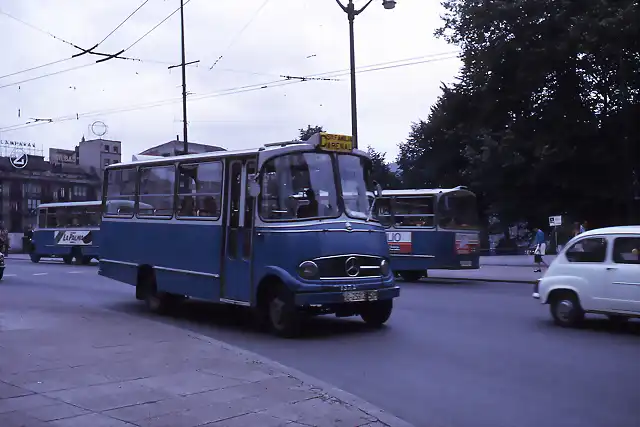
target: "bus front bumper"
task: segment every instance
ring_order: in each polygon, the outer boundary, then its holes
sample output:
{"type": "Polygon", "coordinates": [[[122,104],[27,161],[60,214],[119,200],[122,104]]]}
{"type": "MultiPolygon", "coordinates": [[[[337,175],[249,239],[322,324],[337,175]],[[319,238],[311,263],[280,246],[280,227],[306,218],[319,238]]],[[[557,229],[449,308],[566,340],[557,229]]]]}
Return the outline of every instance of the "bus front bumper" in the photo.
{"type": "Polygon", "coordinates": [[[313,306],[336,305],[355,303],[371,302],[381,300],[388,300],[398,297],[400,293],[400,286],[368,290],[360,290],[337,292],[327,292],[297,293],[295,296],[295,306],[313,306]]]}

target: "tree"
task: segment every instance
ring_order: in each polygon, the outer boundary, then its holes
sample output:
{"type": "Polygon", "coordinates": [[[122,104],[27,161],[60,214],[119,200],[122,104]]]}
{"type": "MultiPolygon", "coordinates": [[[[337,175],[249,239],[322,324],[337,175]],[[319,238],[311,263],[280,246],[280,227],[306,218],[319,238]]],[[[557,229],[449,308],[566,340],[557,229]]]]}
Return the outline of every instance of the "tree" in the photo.
{"type": "Polygon", "coordinates": [[[444,186],[467,184],[480,195],[488,211],[508,224],[522,219],[541,225],[548,215],[564,213],[602,224],[622,223],[632,218],[635,177],[640,176],[640,144],[638,119],[640,115],[640,33],[639,5],[635,0],[577,2],[554,0],[514,0],[507,2],[487,2],[476,0],[445,0],[444,26],[436,33],[461,48],[462,69],[456,85],[443,88],[443,93],[426,121],[414,124],[408,140],[401,147],[399,161],[405,186],[444,186]]]}
{"type": "Polygon", "coordinates": [[[306,129],[303,128],[299,129],[299,140],[302,141],[306,141],[312,136],[317,133],[322,132],[323,132],[323,127],[321,126],[314,126],[308,125],[306,129]]]}
{"type": "Polygon", "coordinates": [[[395,188],[399,186],[399,181],[395,174],[391,170],[388,163],[386,162],[385,157],[386,153],[380,153],[370,146],[369,145],[367,150],[372,162],[371,178],[379,183],[382,188],[395,188]]]}

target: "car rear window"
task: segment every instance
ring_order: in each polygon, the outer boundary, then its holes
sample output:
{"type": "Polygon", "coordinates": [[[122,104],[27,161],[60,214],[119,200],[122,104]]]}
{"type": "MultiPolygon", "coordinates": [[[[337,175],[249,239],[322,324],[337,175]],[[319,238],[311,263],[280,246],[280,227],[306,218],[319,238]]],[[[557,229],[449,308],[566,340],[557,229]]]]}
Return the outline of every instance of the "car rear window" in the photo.
{"type": "Polygon", "coordinates": [[[615,239],[613,251],[613,259],[615,263],[624,264],[640,264],[640,237],[620,237],[615,239]]]}

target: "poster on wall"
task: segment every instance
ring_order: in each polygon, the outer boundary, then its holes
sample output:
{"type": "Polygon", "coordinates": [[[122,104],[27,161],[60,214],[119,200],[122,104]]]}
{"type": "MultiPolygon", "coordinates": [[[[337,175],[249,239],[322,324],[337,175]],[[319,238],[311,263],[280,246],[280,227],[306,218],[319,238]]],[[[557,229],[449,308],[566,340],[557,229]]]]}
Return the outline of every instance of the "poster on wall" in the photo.
{"type": "Polygon", "coordinates": [[[64,231],[60,230],[55,232],[55,240],[56,244],[61,245],[80,245],[84,246],[92,244],[92,230],[80,230],[64,231]]]}

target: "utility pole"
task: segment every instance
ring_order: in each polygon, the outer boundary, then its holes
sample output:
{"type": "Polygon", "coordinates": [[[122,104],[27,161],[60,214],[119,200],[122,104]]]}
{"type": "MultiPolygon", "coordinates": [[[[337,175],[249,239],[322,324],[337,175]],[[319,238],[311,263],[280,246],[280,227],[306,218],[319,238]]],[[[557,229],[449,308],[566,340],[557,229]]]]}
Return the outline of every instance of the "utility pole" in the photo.
{"type": "Polygon", "coordinates": [[[185,52],[185,37],[184,14],[184,0],[180,0],[181,32],[181,64],[168,67],[168,69],[176,68],[177,66],[181,66],[182,80],[183,115],[183,148],[184,154],[188,154],[188,133],[187,110],[187,97],[186,74],[186,66],[191,64],[198,63],[199,60],[186,63],[185,52]]]}

